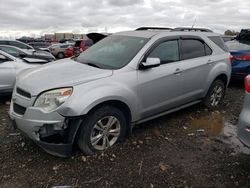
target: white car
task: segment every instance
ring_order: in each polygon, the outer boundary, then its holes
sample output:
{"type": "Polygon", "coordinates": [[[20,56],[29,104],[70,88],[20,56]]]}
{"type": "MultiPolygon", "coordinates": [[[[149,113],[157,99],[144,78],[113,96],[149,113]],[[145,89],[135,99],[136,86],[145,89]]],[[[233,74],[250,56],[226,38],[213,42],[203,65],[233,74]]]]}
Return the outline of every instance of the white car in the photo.
{"type": "Polygon", "coordinates": [[[39,59],[29,58],[20,59],[6,53],[0,50],[0,96],[3,95],[10,94],[12,91],[16,80],[16,76],[22,71],[26,69],[32,68],[42,64],[46,63],[47,61],[39,59]]]}

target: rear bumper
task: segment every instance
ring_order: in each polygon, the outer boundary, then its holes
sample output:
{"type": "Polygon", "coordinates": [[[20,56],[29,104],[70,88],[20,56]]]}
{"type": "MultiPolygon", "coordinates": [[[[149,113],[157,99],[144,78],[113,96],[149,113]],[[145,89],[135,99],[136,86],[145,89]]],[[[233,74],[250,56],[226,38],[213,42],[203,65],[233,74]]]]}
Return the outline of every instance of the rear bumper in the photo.
{"type": "Polygon", "coordinates": [[[11,103],[10,116],[11,120],[14,127],[17,128],[31,139],[38,145],[47,152],[53,155],[61,157],[70,157],[73,153],[73,145],[76,134],[81,122],[79,118],[66,118],[62,116],[56,112],[53,112],[48,114],[41,111],[37,109],[28,108],[23,116],[18,115],[14,112],[11,103]]]}

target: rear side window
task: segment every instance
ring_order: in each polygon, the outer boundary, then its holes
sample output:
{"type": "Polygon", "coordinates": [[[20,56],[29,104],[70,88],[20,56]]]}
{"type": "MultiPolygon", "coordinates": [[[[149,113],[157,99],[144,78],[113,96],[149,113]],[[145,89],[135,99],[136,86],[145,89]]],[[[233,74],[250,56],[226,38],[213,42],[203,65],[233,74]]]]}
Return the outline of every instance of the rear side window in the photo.
{"type": "Polygon", "coordinates": [[[0,41],[0,45],[8,45],[7,41],[0,41]]]}
{"type": "Polygon", "coordinates": [[[14,41],[9,41],[9,45],[14,46],[18,48],[25,49],[30,49],[27,45],[14,41]]]}
{"type": "Polygon", "coordinates": [[[228,48],[226,46],[224,42],[220,36],[209,36],[211,37],[207,37],[211,40],[218,46],[223,50],[226,52],[228,52],[228,48]]]}
{"type": "Polygon", "coordinates": [[[148,56],[149,57],[155,57],[160,59],[161,60],[161,64],[169,63],[172,62],[179,61],[179,51],[178,42],[177,40],[173,40],[171,41],[167,41],[160,44],[154,49],[153,50],[148,56]]]}
{"type": "Polygon", "coordinates": [[[204,56],[206,56],[205,44],[199,40],[193,39],[183,39],[181,43],[182,57],[183,60],[188,59],[196,58],[204,56]]]}
{"type": "Polygon", "coordinates": [[[19,57],[20,55],[20,51],[17,50],[17,49],[9,47],[0,47],[0,51],[1,50],[15,57],[19,57]]]}

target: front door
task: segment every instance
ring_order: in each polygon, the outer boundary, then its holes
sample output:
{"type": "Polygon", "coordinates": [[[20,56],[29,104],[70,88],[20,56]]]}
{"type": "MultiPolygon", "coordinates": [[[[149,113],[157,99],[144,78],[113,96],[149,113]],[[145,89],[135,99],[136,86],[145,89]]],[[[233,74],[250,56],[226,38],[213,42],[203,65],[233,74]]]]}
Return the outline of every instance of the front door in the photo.
{"type": "Polygon", "coordinates": [[[138,94],[140,119],[146,118],[180,105],[183,92],[183,83],[181,62],[179,60],[179,43],[177,39],[175,40],[170,40],[161,42],[153,48],[150,51],[144,58],[150,57],[159,58],[161,61],[161,65],[157,67],[151,68],[144,70],[138,70],[138,94]]]}

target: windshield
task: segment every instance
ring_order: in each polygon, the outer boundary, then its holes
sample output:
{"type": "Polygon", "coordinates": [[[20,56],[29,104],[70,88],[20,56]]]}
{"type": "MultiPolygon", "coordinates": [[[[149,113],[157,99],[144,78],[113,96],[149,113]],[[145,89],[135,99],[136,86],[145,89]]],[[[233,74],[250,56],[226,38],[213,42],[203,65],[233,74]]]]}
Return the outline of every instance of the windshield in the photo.
{"type": "Polygon", "coordinates": [[[242,51],[246,50],[250,50],[250,45],[249,41],[247,44],[247,42],[245,43],[237,41],[229,41],[231,42],[226,42],[226,44],[228,47],[230,51],[235,51],[244,50],[242,51]]]}
{"type": "Polygon", "coordinates": [[[132,59],[146,43],[148,39],[140,37],[124,36],[120,36],[114,35],[109,37],[108,37],[100,41],[82,53],[75,60],[78,62],[87,64],[95,66],[100,68],[107,69],[117,69],[121,68],[129,63],[132,59]]]}

